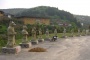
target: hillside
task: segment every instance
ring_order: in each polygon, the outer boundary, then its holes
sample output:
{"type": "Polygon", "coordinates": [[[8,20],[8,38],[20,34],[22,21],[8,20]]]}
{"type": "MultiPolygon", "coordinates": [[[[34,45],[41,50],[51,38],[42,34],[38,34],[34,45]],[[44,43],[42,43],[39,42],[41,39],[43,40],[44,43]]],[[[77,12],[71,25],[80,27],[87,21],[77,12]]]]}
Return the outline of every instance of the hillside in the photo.
{"type": "Polygon", "coordinates": [[[30,16],[43,17],[48,17],[54,22],[61,21],[70,22],[70,23],[73,22],[79,26],[81,25],[77,22],[76,18],[74,18],[73,14],[72,14],[69,12],[63,10],[59,10],[58,8],[46,6],[38,6],[40,7],[36,7],[29,9],[26,11],[21,12],[16,15],[16,16],[20,17],[18,16],[30,16]],[[56,21],[56,20],[57,20],[58,21],[56,21]]]}
{"type": "Polygon", "coordinates": [[[16,16],[31,16],[44,17],[48,17],[58,19],[56,18],[61,19],[63,19],[66,20],[64,19],[69,20],[73,20],[74,18],[74,16],[70,13],[66,11],[60,10],[58,8],[45,6],[38,6],[40,7],[31,8],[17,14],[16,16]]]}
{"type": "Polygon", "coordinates": [[[77,17],[77,21],[79,21],[79,22],[84,24],[84,27],[88,27],[90,24],[90,16],[86,16],[80,15],[75,15],[74,15],[76,19],[77,17]]]}
{"type": "Polygon", "coordinates": [[[49,17],[51,19],[51,21],[55,22],[56,25],[58,23],[58,21],[70,22],[69,23],[72,23],[72,22],[75,23],[76,25],[80,26],[79,22],[77,22],[76,18],[73,16],[73,14],[70,13],[71,13],[63,10],[59,10],[58,8],[55,8],[55,7],[49,7],[49,6],[39,6],[39,7],[30,8],[30,9],[5,9],[5,10],[3,9],[4,12],[6,12],[6,13],[11,13],[11,14],[14,14],[16,17],[20,17],[20,16],[49,17]],[[56,21],[57,20],[57,21],[56,21]],[[57,23],[56,22],[57,22],[57,23]]]}

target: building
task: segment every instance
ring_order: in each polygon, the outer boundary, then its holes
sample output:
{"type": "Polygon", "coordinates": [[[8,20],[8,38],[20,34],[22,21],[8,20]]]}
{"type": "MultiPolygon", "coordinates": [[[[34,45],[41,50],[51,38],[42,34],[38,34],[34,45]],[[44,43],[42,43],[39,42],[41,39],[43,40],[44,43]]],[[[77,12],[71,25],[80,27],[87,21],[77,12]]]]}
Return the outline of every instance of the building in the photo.
{"type": "Polygon", "coordinates": [[[2,11],[0,11],[0,17],[4,16],[4,12],[2,11]]]}
{"type": "Polygon", "coordinates": [[[30,25],[37,23],[35,22],[42,24],[49,25],[50,23],[50,19],[45,17],[27,17],[23,16],[25,17],[16,17],[19,19],[23,21],[25,25],[26,24],[32,24],[30,25]]]}

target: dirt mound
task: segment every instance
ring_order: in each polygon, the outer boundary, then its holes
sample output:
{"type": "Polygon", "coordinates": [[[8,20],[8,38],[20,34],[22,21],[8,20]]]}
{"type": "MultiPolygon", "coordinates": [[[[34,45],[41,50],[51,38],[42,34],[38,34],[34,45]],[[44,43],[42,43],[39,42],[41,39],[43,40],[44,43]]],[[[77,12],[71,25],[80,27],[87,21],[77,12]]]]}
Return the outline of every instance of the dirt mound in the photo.
{"type": "Polygon", "coordinates": [[[46,49],[40,47],[37,47],[30,49],[29,52],[46,52],[46,49]]]}

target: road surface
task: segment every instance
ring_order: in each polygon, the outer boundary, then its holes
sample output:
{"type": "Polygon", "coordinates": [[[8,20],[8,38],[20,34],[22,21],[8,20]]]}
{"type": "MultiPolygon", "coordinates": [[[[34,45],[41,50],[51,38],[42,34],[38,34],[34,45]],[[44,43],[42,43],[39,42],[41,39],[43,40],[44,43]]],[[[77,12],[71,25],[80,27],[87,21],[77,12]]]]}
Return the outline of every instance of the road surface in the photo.
{"type": "Polygon", "coordinates": [[[28,52],[28,49],[21,49],[23,50],[19,53],[15,55],[8,55],[10,54],[4,55],[0,54],[0,60],[90,60],[90,36],[83,36],[79,37],[73,37],[69,38],[71,37],[67,38],[61,38],[56,41],[57,42],[52,42],[46,41],[42,43],[40,43],[37,45],[32,46],[31,48],[36,47],[41,47],[47,49],[47,52],[28,52]]]}

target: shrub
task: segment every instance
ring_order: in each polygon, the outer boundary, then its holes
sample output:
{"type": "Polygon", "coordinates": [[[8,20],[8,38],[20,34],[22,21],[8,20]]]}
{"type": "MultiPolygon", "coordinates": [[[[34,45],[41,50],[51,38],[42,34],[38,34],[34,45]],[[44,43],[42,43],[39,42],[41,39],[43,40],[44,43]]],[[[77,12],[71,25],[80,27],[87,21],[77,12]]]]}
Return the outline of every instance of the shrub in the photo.
{"type": "Polygon", "coordinates": [[[0,45],[1,47],[6,45],[7,43],[7,36],[5,35],[0,35],[0,45]]]}

